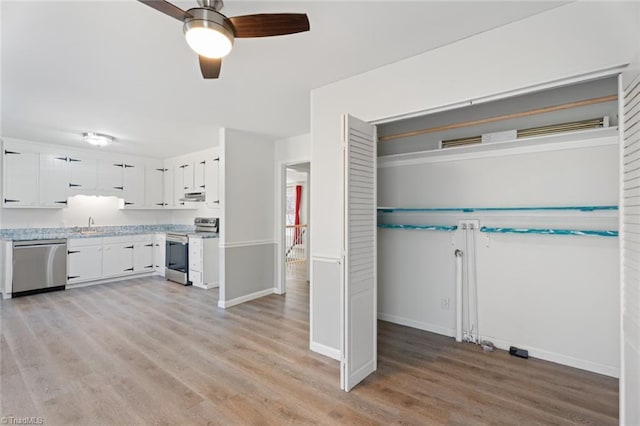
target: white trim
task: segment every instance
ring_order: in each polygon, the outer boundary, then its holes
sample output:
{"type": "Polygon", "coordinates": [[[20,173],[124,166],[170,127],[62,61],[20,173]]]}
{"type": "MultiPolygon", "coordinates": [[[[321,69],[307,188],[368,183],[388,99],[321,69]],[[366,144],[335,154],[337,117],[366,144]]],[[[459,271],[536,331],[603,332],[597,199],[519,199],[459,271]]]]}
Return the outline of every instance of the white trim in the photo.
{"type": "Polygon", "coordinates": [[[219,283],[215,282],[217,283],[202,284],[200,283],[192,283],[192,285],[193,287],[207,290],[219,287],[219,283]]]}
{"type": "Polygon", "coordinates": [[[260,298],[274,293],[275,289],[273,288],[267,288],[269,289],[262,290],[246,295],[233,299],[227,301],[219,300],[218,305],[219,308],[226,309],[239,304],[260,298]]]}
{"type": "Polygon", "coordinates": [[[626,210],[624,200],[624,86],[623,76],[622,73],[618,77],[618,114],[620,118],[619,129],[619,173],[618,171],[619,199],[618,205],[619,212],[618,221],[619,239],[618,237],[619,249],[619,300],[619,360],[620,364],[619,379],[619,419],[620,425],[625,425],[626,409],[626,380],[625,357],[625,338],[623,326],[624,322],[624,305],[625,297],[624,292],[625,268],[624,257],[626,253],[625,248],[625,235],[624,215],[626,210]]]}
{"type": "Polygon", "coordinates": [[[510,141],[498,142],[484,145],[480,144],[460,147],[385,156],[378,158],[378,168],[383,168],[433,163],[506,156],[534,153],[617,145],[619,144],[618,129],[613,127],[568,133],[560,135],[549,135],[510,141]]]}
{"type": "Polygon", "coordinates": [[[618,75],[628,66],[626,64],[616,66],[593,72],[577,75],[540,84],[533,85],[513,90],[469,100],[461,101],[441,106],[426,109],[410,113],[401,114],[370,121],[371,124],[382,124],[412,118],[424,116],[440,112],[448,111],[461,108],[467,106],[480,104],[509,98],[517,96],[570,85],[613,76],[618,75]]]}
{"type": "Polygon", "coordinates": [[[228,248],[247,247],[252,246],[267,245],[271,244],[276,245],[276,241],[272,240],[255,240],[253,241],[247,241],[231,243],[226,243],[222,245],[220,245],[220,248],[228,248]]]}
{"type": "Polygon", "coordinates": [[[378,319],[384,321],[393,323],[418,329],[442,335],[450,337],[454,337],[455,333],[455,329],[438,325],[414,320],[402,317],[395,315],[378,312],[378,319]]]}
{"type": "Polygon", "coordinates": [[[76,283],[66,284],[66,290],[90,286],[100,284],[105,284],[113,282],[117,282],[132,279],[147,277],[157,275],[155,271],[150,272],[142,273],[137,274],[106,278],[84,282],[80,282],[76,283]]]}
{"type": "Polygon", "coordinates": [[[312,351],[328,357],[338,361],[340,361],[341,357],[340,350],[335,348],[330,347],[316,342],[311,341],[310,344],[309,349],[312,351]]]}
{"type": "Polygon", "coordinates": [[[529,356],[548,361],[605,375],[616,378],[619,378],[619,368],[615,366],[611,366],[581,359],[562,354],[524,345],[512,342],[511,343],[488,336],[480,336],[480,340],[487,340],[492,342],[495,347],[508,351],[511,345],[529,351],[529,356]]]}

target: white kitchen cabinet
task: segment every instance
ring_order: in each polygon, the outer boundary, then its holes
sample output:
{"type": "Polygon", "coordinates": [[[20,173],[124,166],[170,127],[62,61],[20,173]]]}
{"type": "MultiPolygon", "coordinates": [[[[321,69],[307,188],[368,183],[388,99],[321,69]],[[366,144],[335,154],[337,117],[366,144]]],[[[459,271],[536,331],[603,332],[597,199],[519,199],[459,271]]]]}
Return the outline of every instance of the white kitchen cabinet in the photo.
{"type": "Polygon", "coordinates": [[[69,182],[69,188],[70,194],[93,194],[97,188],[98,176],[98,163],[96,159],[84,157],[84,156],[72,154],[68,156],[69,182]]]}
{"type": "Polygon", "coordinates": [[[193,236],[189,236],[189,279],[194,286],[207,289],[214,288],[219,286],[219,240],[216,238],[204,238],[193,236]]]}
{"type": "Polygon", "coordinates": [[[124,204],[125,208],[143,208],[145,200],[145,174],[144,165],[131,162],[125,162],[123,165],[122,175],[124,204]]]}
{"type": "Polygon", "coordinates": [[[157,233],[154,237],[154,268],[156,272],[160,275],[165,276],[166,244],[166,234],[162,233],[157,233]]]}
{"type": "Polygon", "coordinates": [[[102,277],[102,261],[103,257],[102,252],[102,238],[88,238],[84,239],[67,239],[67,280],[68,284],[83,282],[99,279],[102,277]]]}
{"type": "Polygon", "coordinates": [[[165,166],[165,170],[163,178],[164,179],[163,190],[163,202],[165,203],[165,207],[171,208],[175,207],[175,187],[174,183],[175,171],[175,166],[165,166]]]}
{"type": "Polygon", "coordinates": [[[145,201],[144,203],[147,208],[163,208],[166,204],[164,196],[164,189],[166,169],[161,162],[158,163],[148,164],[145,169],[145,190],[144,194],[145,201]]]}
{"type": "Polygon", "coordinates": [[[205,186],[206,190],[205,195],[205,204],[210,207],[219,207],[218,177],[219,169],[219,161],[218,157],[213,159],[207,159],[205,167],[205,186]]]}
{"type": "Polygon", "coordinates": [[[183,175],[183,184],[184,192],[194,192],[198,191],[194,186],[195,167],[194,162],[186,162],[180,165],[183,175]]]}
{"type": "Polygon", "coordinates": [[[193,192],[197,192],[206,191],[206,172],[208,160],[203,160],[194,162],[194,175],[193,192]]]}
{"type": "Polygon", "coordinates": [[[174,168],[173,185],[174,189],[173,198],[173,206],[176,208],[184,207],[186,202],[179,200],[184,197],[185,191],[184,173],[184,169],[183,164],[174,168]]]}
{"type": "Polygon", "coordinates": [[[103,251],[102,266],[103,278],[130,274],[134,272],[133,261],[134,242],[130,240],[123,243],[120,239],[124,237],[104,238],[103,251]]]}
{"type": "Polygon", "coordinates": [[[3,201],[3,207],[37,207],[39,203],[39,153],[22,148],[14,148],[5,144],[3,155],[3,180],[4,184],[3,201]]]}
{"type": "Polygon", "coordinates": [[[153,272],[154,268],[154,235],[146,235],[141,238],[137,238],[134,242],[133,257],[133,263],[134,273],[149,272],[153,272]]]}
{"type": "Polygon", "coordinates": [[[60,208],[67,206],[67,199],[69,192],[69,179],[68,158],[62,154],[41,153],[39,161],[40,176],[39,193],[39,202],[41,207],[56,207],[60,208]]]}
{"type": "Polygon", "coordinates": [[[98,189],[102,194],[109,195],[114,195],[118,197],[123,197],[123,192],[124,188],[123,181],[123,176],[124,162],[120,161],[116,161],[109,159],[101,159],[98,164],[98,189]]]}

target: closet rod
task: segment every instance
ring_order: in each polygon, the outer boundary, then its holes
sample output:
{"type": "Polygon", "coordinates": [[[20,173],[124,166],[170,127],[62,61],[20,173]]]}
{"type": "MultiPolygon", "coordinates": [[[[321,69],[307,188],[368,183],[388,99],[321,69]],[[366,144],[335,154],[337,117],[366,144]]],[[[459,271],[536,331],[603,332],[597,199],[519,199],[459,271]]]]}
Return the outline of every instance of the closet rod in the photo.
{"type": "Polygon", "coordinates": [[[380,224],[376,225],[380,228],[395,229],[407,229],[418,230],[439,231],[453,231],[457,230],[458,226],[428,225],[417,225],[395,224],[380,224]]]}
{"type": "Polygon", "coordinates": [[[436,132],[468,127],[500,121],[524,117],[563,110],[579,107],[602,103],[617,101],[618,97],[616,94],[600,97],[540,108],[481,119],[462,122],[418,130],[383,136],[379,136],[378,140],[382,142],[396,139],[403,138],[436,132]]]}
{"type": "Polygon", "coordinates": [[[518,228],[509,228],[487,227],[480,227],[480,232],[489,233],[504,233],[527,234],[559,235],[568,235],[591,236],[614,237],[618,237],[618,231],[598,230],[581,230],[559,229],[540,229],[518,228]]]}
{"type": "Polygon", "coordinates": [[[501,207],[459,208],[406,208],[384,207],[379,207],[377,210],[382,213],[405,212],[467,212],[484,211],[488,212],[495,211],[579,211],[586,212],[608,210],[618,210],[618,206],[612,205],[606,206],[554,206],[532,207],[501,207]]]}

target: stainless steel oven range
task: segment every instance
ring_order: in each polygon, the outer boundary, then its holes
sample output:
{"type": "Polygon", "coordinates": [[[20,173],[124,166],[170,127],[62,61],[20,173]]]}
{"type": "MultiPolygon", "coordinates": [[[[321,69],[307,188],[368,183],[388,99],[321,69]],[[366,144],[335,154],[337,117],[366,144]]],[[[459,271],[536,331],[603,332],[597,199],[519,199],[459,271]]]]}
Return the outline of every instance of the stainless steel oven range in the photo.
{"type": "Polygon", "coordinates": [[[166,240],[166,261],[165,275],[167,279],[185,285],[189,285],[191,284],[188,278],[188,235],[181,233],[167,233],[166,240]]]}
{"type": "Polygon", "coordinates": [[[189,263],[188,255],[189,251],[188,247],[189,235],[196,235],[204,233],[218,233],[219,229],[219,218],[205,217],[198,217],[194,219],[195,232],[175,232],[167,233],[166,242],[166,256],[165,275],[167,279],[185,285],[192,285],[188,275],[189,263]]]}

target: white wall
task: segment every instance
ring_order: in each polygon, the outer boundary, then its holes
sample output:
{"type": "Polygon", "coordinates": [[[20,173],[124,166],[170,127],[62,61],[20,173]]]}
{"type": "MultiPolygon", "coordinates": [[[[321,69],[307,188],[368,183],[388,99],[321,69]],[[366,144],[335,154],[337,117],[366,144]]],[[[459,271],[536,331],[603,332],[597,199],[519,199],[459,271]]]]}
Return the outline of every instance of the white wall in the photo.
{"type": "MultiPolygon", "coordinates": [[[[626,64],[634,56],[640,25],[637,18],[638,3],[577,2],[460,41],[426,53],[314,90],[311,95],[311,153],[313,166],[311,176],[311,215],[315,219],[311,234],[312,257],[340,258],[342,254],[342,204],[343,184],[342,180],[341,115],[346,112],[368,121],[380,120],[517,90],[626,64]]],[[[340,285],[332,280],[324,281],[324,285],[314,285],[312,273],[311,299],[319,303],[312,305],[312,336],[325,336],[318,344],[339,349],[340,330],[332,319],[340,309],[340,285]]]]}
{"type": "Polygon", "coordinates": [[[275,255],[274,212],[275,208],[274,191],[274,142],[264,136],[232,129],[221,129],[220,163],[221,217],[220,240],[221,266],[220,307],[226,307],[274,292],[275,284],[275,255]]]}

